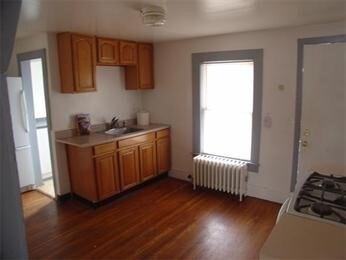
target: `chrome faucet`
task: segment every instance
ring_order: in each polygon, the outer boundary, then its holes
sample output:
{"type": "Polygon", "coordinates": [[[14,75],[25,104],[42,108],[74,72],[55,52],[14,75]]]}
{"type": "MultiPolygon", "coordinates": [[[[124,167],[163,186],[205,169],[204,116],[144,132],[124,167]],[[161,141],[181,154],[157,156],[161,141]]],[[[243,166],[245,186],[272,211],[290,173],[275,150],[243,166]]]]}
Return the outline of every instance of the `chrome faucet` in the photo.
{"type": "Polygon", "coordinates": [[[110,123],[110,128],[113,129],[111,128],[116,128],[117,126],[117,124],[119,120],[119,117],[118,119],[115,115],[115,117],[113,117],[110,123]]]}

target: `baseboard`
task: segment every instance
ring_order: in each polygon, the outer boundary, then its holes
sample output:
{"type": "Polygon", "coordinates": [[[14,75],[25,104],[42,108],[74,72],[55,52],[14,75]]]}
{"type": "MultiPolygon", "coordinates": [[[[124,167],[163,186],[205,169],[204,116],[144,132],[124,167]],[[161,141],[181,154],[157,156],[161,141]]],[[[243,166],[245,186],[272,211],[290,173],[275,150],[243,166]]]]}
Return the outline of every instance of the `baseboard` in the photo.
{"type": "Polygon", "coordinates": [[[95,203],[88,200],[71,192],[61,195],[56,195],[56,200],[60,203],[62,203],[73,198],[77,199],[92,207],[96,208],[103,205],[120,198],[125,196],[135,191],[140,189],[145,186],[149,185],[161,179],[167,178],[167,172],[165,172],[155,177],[141,183],[127,190],[121,192],[113,196],[108,198],[101,201],[95,202],[95,203]]]}
{"type": "MultiPolygon", "coordinates": [[[[248,183],[248,190],[247,195],[253,197],[278,203],[282,203],[287,199],[288,195],[288,194],[282,192],[277,190],[273,190],[266,187],[259,186],[255,185],[249,185],[248,183]]],[[[169,176],[178,179],[190,182],[191,181],[188,176],[192,173],[181,170],[175,169],[173,169],[169,172],[169,176]]]]}
{"type": "Polygon", "coordinates": [[[191,181],[188,176],[192,174],[190,172],[182,171],[184,170],[171,169],[173,170],[169,171],[169,176],[177,179],[188,181],[190,182],[191,181]]]}
{"type": "Polygon", "coordinates": [[[72,195],[71,193],[65,193],[67,194],[60,195],[56,195],[56,198],[57,202],[61,203],[67,200],[71,199],[72,195]]]}
{"type": "Polygon", "coordinates": [[[277,190],[273,190],[266,187],[259,186],[255,185],[248,185],[248,190],[247,195],[249,196],[258,198],[274,202],[280,203],[280,204],[284,202],[287,199],[288,195],[288,194],[277,190]]]}
{"type": "Polygon", "coordinates": [[[33,185],[28,185],[20,188],[20,192],[22,193],[34,190],[38,187],[36,185],[32,184],[33,185]]]}

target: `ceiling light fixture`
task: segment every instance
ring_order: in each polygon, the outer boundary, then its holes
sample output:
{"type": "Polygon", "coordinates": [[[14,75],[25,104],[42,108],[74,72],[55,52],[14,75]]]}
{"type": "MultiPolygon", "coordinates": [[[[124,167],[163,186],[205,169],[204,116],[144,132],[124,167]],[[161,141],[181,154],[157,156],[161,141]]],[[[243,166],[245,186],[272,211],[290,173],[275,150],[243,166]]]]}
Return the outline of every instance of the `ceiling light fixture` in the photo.
{"type": "Polygon", "coordinates": [[[143,17],[143,23],[148,26],[157,27],[162,26],[165,24],[166,20],[166,13],[164,9],[160,7],[154,6],[150,6],[152,7],[146,7],[141,9],[142,19],[143,17]]]}

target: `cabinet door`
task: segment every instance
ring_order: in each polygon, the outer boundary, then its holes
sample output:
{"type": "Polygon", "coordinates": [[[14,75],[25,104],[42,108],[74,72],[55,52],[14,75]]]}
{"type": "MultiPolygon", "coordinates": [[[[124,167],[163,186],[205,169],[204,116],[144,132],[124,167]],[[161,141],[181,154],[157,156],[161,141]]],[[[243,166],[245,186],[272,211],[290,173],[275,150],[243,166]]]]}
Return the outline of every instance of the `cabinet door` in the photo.
{"type": "Polygon", "coordinates": [[[156,143],[157,155],[157,164],[158,174],[160,174],[166,172],[170,170],[170,143],[169,138],[161,138],[163,139],[158,139],[156,143]]]}
{"type": "Polygon", "coordinates": [[[72,40],[73,66],[75,82],[75,91],[79,92],[96,91],[95,82],[95,38],[93,37],[86,36],[74,34],[72,36],[72,40]]]}
{"type": "Polygon", "coordinates": [[[118,174],[116,159],[115,154],[111,152],[111,154],[106,155],[95,158],[96,178],[98,190],[98,194],[99,200],[107,198],[115,194],[120,192],[120,188],[118,174]]]}
{"type": "Polygon", "coordinates": [[[119,42],[116,40],[99,38],[97,39],[98,53],[98,63],[101,65],[118,65],[119,63],[119,42]]]}
{"type": "Polygon", "coordinates": [[[133,42],[121,41],[120,42],[120,64],[123,65],[136,65],[137,63],[137,44],[133,42]]]}
{"type": "Polygon", "coordinates": [[[122,190],[125,190],[130,188],[134,186],[139,183],[139,165],[138,150],[137,146],[135,147],[129,148],[118,152],[119,162],[119,166],[122,190]]]}
{"type": "Polygon", "coordinates": [[[154,141],[153,143],[149,143],[145,144],[139,146],[140,164],[140,169],[141,181],[144,181],[153,177],[156,175],[156,149],[154,141]]]}
{"type": "Polygon", "coordinates": [[[91,147],[85,148],[81,148],[70,145],[67,145],[67,150],[69,169],[69,173],[71,185],[72,193],[76,194],[79,196],[92,202],[98,202],[97,186],[95,184],[95,165],[93,161],[93,152],[91,147]]]}
{"type": "Polygon", "coordinates": [[[153,48],[152,44],[139,44],[138,47],[138,66],[139,88],[142,89],[150,89],[154,88],[153,69],[153,48]]]}

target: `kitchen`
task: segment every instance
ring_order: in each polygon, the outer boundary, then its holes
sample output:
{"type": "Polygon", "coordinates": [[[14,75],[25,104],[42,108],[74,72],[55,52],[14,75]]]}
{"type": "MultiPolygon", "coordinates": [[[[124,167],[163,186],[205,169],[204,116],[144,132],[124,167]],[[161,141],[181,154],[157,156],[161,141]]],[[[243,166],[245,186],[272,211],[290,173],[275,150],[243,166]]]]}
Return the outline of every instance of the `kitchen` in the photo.
{"type": "MultiPolygon", "coordinates": [[[[77,94],[61,94],[56,32],[41,32],[17,40],[14,53],[21,53],[46,48],[52,130],[51,135],[54,166],[56,191],[57,196],[70,193],[70,182],[65,145],[55,141],[57,132],[75,128],[74,116],[79,113],[90,113],[92,124],[98,125],[111,120],[114,115],[122,119],[134,119],[137,112],[144,109],[150,112],[150,122],[170,125],[172,161],[170,176],[182,179],[189,180],[188,176],[192,174],[193,133],[192,88],[191,57],[192,53],[210,52],[230,50],[263,49],[263,81],[262,124],[260,144],[259,170],[258,174],[249,173],[247,187],[247,196],[283,203],[289,195],[291,187],[295,121],[296,80],[297,60],[297,39],[314,37],[329,36],[344,34],[344,22],[331,22],[326,18],[317,24],[303,25],[294,27],[211,36],[193,39],[160,42],[154,43],[154,68],[155,86],[153,90],[126,90],[125,68],[120,66],[96,66],[96,92],[77,94]]],[[[102,34],[94,30],[91,35],[116,39],[137,40],[134,36],[128,38],[120,34],[102,34]]],[[[18,77],[16,58],[13,54],[8,75],[18,77]]],[[[61,29],[56,31],[74,31],[80,33],[77,25],[75,29],[61,29]]],[[[93,8],[92,4],[87,8],[93,8]]]]}

